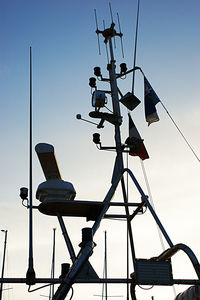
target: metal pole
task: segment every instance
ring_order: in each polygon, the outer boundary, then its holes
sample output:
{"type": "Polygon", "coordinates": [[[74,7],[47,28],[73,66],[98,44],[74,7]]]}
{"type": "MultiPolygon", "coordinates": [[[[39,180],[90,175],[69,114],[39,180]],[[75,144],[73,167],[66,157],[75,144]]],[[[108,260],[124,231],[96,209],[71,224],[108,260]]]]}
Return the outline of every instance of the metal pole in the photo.
{"type": "MultiPolygon", "coordinates": [[[[113,113],[117,115],[120,120],[121,115],[119,103],[118,92],[118,91],[115,68],[116,68],[115,63],[114,55],[113,52],[112,39],[113,38],[109,37],[110,55],[111,59],[110,64],[111,64],[111,68],[109,70],[110,79],[111,91],[113,107],[113,113]]],[[[116,173],[120,173],[122,172],[124,168],[121,143],[120,125],[116,123],[115,128],[115,138],[117,154],[116,164],[118,165],[113,169],[117,168],[118,172],[116,173]]],[[[130,241],[132,250],[133,260],[135,259],[134,247],[132,233],[131,224],[129,220],[127,220],[128,224],[128,228],[130,241]]],[[[127,199],[125,185],[123,176],[122,175],[121,181],[124,200],[124,202],[127,202],[127,199]]],[[[129,211],[128,207],[125,207],[126,213],[128,217],[129,215],[129,211]]],[[[112,175],[115,176],[115,174],[112,175]]],[[[115,178],[112,179],[115,180],[115,178]]]]}
{"type": "MultiPolygon", "coordinates": [[[[111,66],[109,70],[110,80],[111,91],[113,110],[113,112],[120,120],[121,116],[119,103],[118,92],[116,77],[116,73],[115,70],[116,68],[114,56],[113,52],[112,39],[113,38],[109,37],[110,59],[110,66],[111,66]]],[[[123,169],[122,151],[121,146],[121,145],[120,124],[115,124],[115,137],[116,147],[118,158],[119,159],[115,161],[118,163],[119,171],[122,171],[123,169]]]]}
{"type": "MultiPolygon", "coordinates": [[[[7,230],[0,230],[5,233],[4,246],[3,256],[2,271],[1,277],[3,280],[4,276],[5,261],[6,253],[7,237],[7,230]]],[[[3,283],[4,282],[1,282],[0,287],[0,300],[2,299],[3,283]]]]}
{"type": "Polygon", "coordinates": [[[31,285],[35,283],[35,273],[33,265],[33,222],[32,203],[32,47],[30,47],[30,143],[29,148],[30,146],[29,153],[29,164],[30,162],[29,169],[29,256],[28,269],[26,274],[27,282],[28,285],[31,285]]]}
{"type": "MultiPolygon", "coordinates": [[[[55,234],[56,228],[53,228],[53,245],[52,258],[52,262],[51,275],[51,279],[54,279],[55,275],[55,234]]],[[[51,300],[54,294],[54,285],[51,285],[50,287],[49,300],[51,300]]]]}
{"type": "MultiPolygon", "coordinates": [[[[107,233],[105,230],[105,279],[107,279],[107,233]]],[[[107,294],[108,296],[107,291],[107,281],[105,284],[105,299],[107,300],[107,294]]]]}
{"type": "Polygon", "coordinates": [[[138,190],[142,197],[142,199],[146,204],[150,211],[152,215],[160,229],[166,240],[170,247],[172,247],[174,246],[171,240],[162,224],[159,219],[153,208],[148,200],[147,196],[144,193],[142,189],[136,179],[132,172],[128,169],[124,169],[124,173],[125,171],[129,174],[138,190]]]}
{"type": "Polygon", "coordinates": [[[62,216],[58,214],[57,216],[62,232],[68,249],[70,256],[71,259],[73,263],[76,261],[76,255],[70,239],[66,229],[66,227],[63,220],[62,216]]]}

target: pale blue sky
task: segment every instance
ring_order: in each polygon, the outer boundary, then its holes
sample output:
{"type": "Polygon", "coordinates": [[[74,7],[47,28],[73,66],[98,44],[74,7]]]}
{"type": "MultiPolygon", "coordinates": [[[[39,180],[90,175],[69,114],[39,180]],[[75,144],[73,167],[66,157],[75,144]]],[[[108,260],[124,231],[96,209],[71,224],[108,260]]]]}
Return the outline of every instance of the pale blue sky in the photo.
{"type": "MultiPolygon", "coordinates": [[[[107,77],[105,50],[102,38],[101,43],[102,56],[98,55],[97,41],[95,30],[94,8],[97,9],[99,28],[102,29],[102,19],[109,27],[110,21],[108,1],[63,1],[0,0],[0,92],[1,156],[0,160],[1,176],[0,227],[8,230],[9,263],[6,275],[12,277],[25,276],[27,260],[28,213],[22,206],[18,195],[20,186],[28,186],[29,58],[29,47],[32,46],[33,58],[33,143],[48,142],[54,144],[59,165],[64,179],[72,182],[77,192],[77,199],[95,199],[102,200],[110,184],[114,155],[109,153],[98,152],[92,142],[92,134],[98,130],[91,125],[76,120],[75,115],[80,112],[85,119],[91,109],[91,97],[88,80],[93,74],[93,67],[100,66],[107,77]]],[[[137,63],[141,67],[160,98],[169,110],[199,156],[200,154],[199,132],[200,128],[199,116],[200,110],[199,98],[200,56],[200,6],[199,1],[173,0],[163,1],[153,0],[149,1],[141,0],[137,63]]],[[[200,173],[199,164],[190,152],[159,103],[157,108],[161,121],[148,127],[144,119],[143,103],[132,114],[141,135],[144,139],[150,158],[145,164],[158,213],[174,243],[183,242],[191,246],[200,259],[199,241],[196,236],[199,226],[199,179],[200,173]]],[[[51,242],[52,228],[57,226],[57,259],[56,276],[59,276],[61,262],[66,261],[67,254],[56,219],[44,216],[36,212],[34,216],[35,265],[37,276],[49,277],[50,272],[51,242]]],[[[102,277],[103,241],[103,231],[108,230],[110,257],[109,274],[113,277],[124,276],[125,264],[116,267],[116,262],[123,253],[125,238],[118,239],[117,233],[125,234],[124,226],[118,223],[110,224],[106,221],[96,236],[97,246],[91,261],[102,277]],[[112,252],[112,247],[120,249],[120,254],[112,252]]],[[[126,62],[128,67],[132,68],[136,12],[136,1],[116,1],[111,1],[114,19],[118,11],[120,16],[125,56],[122,60],[119,39],[115,53],[118,68],[121,62],[126,62]]],[[[148,215],[139,217],[134,226],[138,257],[147,257],[161,253],[156,227],[148,215]]],[[[10,299],[20,300],[40,298],[40,294],[48,294],[48,290],[29,294],[26,286],[15,286],[10,299]]],[[[94,299],[93,294],[101,294],[101,287],[85,286],[75,288],[74,300],[79,300],[82,293],[89,300],[94,299]]],[[[69,219],[67,223],[72,231],[77,251],[81,236],[80,231],[83,226],[91,226],[81,220],[75,221],[69,219]]],[[[34,156],[34,194],[38,185],[44,178],[35,153],[34,156]]],[[[113,128],[107,124],[101,132],[102,142],[107,145],[113,144],[113,128]]],[[[139,159],[131,158],[129,163],[141,183],[145,187],[139,159]]],[[[150,299],[151,295],[155,295],[155,300],[161,298],[161,290],[156,288],[150,292],[138,291],[138,299],[150,299]]],[[[143,102],[143,78],[137,72],[136,85],[136,93],[143,102]]],[[[187,276],[181,268],[187,261],[181,256],[175,264],[175,273],[180,277],[179,270],[187,276]]],[[[120,81],[119,85],[123,93],[131,90],[131,76],[125,81],[120,81]]],[[[127,136],[127,112],[122,108],[124,123],[122,127],[123,141],[127,136]]],[[[173,299],[173,292],[167,290],[162,299],[173,299]]],[[[195,276],[189,266],[187,270],[191,277],[195,276]]],[[[115,293],[120,287],[111,288],[111,294],[115,293]]],[[[109,87],[98,83],[98,87],[107,89],[109,87]]],[[[115,201],[120,201],[119,195],[117,193],[115,201]]],[[[125,288],[118,293],[125,295],[125,288]]],[[[35,206],[39,203],[34,199],[35,206]]],[[[2,245],[3,235],[0,239],[2,245]]]]}

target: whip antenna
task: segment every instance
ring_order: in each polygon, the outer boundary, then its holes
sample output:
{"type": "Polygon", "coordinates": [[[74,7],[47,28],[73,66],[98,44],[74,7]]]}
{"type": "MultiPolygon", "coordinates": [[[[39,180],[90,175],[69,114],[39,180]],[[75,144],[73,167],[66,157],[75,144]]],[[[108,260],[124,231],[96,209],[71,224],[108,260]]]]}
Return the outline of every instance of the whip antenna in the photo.
{"type": "MultiPolygon", "coordinates": [[[[109,65],[109,61],[108,48],[107,43],[105,43],[106,50],[106,54],[108,63],[109,65]]],[[[103,20],[103,24],[104,30],[106,29],[105,26],[105,20],[103,20]]]]}
{"type": "Polygon", "coordinates": [[[35,283],[35,273],[33,265],[33,222],[32,203],[32,47],[30,47],[30,146],[29,144],[30,149],[29,158],[30,162],[29,171],[29,258],[28,269],[26,275],[26,282],[29,286],[35,283]]]}
{"type": "Polygon", "coordinates": [[[120,23],[119,16],[118,12],[117,14],[118,24],[120,34],[121,46],[122,54],[122,58],[124,58],[124,53],[123,46],[122,35],[120,23]]]}
{"type": "Polygon", "coordinates": [[[101,55],[100,43],[99,36],[99,32],[97,18],[96,9],[94,9],[95,19],[96,25],[96,29],[97,37],[98,45],[99,55],[101,55]]]}
{"type": "MultiPolygon", "coordinates": [[[[134,53],[134,60],[133,67],[134,69],[136,65],[136,61],[137,47],[137,43],[138,31],[139,15],[140,4],[140,0],[138,0],[137,11],[136,29],[135,38],[134,53]]],[[[135,71],[133,71],[132,87],[132,93],[134,93],[134,89],[135,77],[135,71]]]]}

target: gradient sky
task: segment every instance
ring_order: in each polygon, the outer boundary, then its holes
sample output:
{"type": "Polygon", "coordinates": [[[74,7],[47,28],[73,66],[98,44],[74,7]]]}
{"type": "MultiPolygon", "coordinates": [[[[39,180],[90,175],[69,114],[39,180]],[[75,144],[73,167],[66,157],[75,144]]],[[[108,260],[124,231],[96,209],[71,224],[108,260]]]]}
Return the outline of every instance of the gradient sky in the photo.
{"type": "MultiPolygon", "coordinates": [[[[20,187],[28,185],[29,67],[29,47],[32,46],[33,58],[33,143],[46,142],[54,145],[59,166],[64,180],[72,181],[77,193],[76,199],[103,200],[109,187],[115,157],[113,153],[98,152],[92,141],[92,133],[101,132],[102,145],[113,145],[113,127],[108,124],[100,131],[92,125],[76,120],[76,114],[81,113],[83,118],[88,118],[88,113],[92,110],[90,88],[88,84],[89,77],[93,76],[93,67],[101,66],[103,74],[107,77],[105,47],[101,38],[101,56],[98,55],[97,39],[95,33],[94,7],[96,8],[100,30],[105,19],[106,26],[110,26],[109,4],[107,0],[98,1],[36,0],[0,0],[0,77],[1,87],[0,91],[1,153],[0,159],[1,173],[0,229],[8,229],[8,255],[5,277],[25,277],[28,258],[28,212],[21,204],[19,193],[20,187]]],[[[155,90],[200,158],[200,123],[199,119],[200,107],[199,97],[200,57],[200,5],[198,0],[141,1],[137,56],[137,65],[141,67],[155,90]]],[[[179,134],[160,104],[156,107],[161,121],[148,127],[144,119],[143,98],[143,80],[141,75],[137,72],[135,92],[143,103],[131,114],[145,142],[150,158],[144,162],[156,210],[174,244],[180,242],[188,244],[200,260],[199,227],[200,165],[179,134]]],[[[43,215],[34,211],[34,258],[35,270],[38,277],[50,277],[50,268],[52,241],[52,229],[56,226],[56,277],[60,276],[60,264],[70,260],[56,218],[43,215]]],[[[105,229],[108,237],[108,277],[126,277],[126,259],[125,255],[126,233],[125,223],[117,221],[103,221],[99,230],[95,236],[96,247],[90,261],[101,278],[103,270],[103,246],[105,229]]],[[[120,41],[116,39],[117,46],[115,53],[118,71],[120,62],[126,62],[129,69],[133,64],[133,54],[136,14],[136,1],[127,1],[111,0],[114,19],[119,12],[122,30],[125,59],[121,56],[120,41]]],[[[135,246],[137,258],[147,258],[160,254],[162,250],[154,221],[148,212],[143,216],[138,216],[133,222],[135,246]]],[[[34,293],[27,293],[27,285],[6,285],[14,289],[4,293],[4,299],[42,299],[41,295],[48,295],[48,288],[34,293]]],[[[188,259],[181,252],[173,260],[174,278],[196,278],[188,259]]],[[[174,298],[173,289],[155,287],[148,292],[137,288],[137,300],[158,299],[168,300],[174,298]]],[[[81,237],[81,228],[93,225],[81,219],[66,219],[66,224],[77,252],[81,237]]],[[[101,285],[75,285],[73,300],[82,298],[90,300],[97,298],[95,294],[101,294],[101,285]]],[[[33,153],[33,178],[34,193],[44,177],[35,153],[33,153]]],[[[129,158],[129,165],[147,194],[139,158],[129,158]]],[[[108,286],[109,295],[120,295],[126,298],[126,286],[108,286]]],[[[122,107],[124,121],[122,127],[122,140],[126,140],[128,132],[127,111],[122,107]]],[[[124,94],[131,90],[131,76],[125,81],[119,81],[120,88],[124,94]]],[[[139,201],[140,197],[130,182],[130,201],[139,201]]],[[[2,255],[4,234],[0,233],[0,254],[2,255]]],[[[113,200],[121,202],[121,194],[118,190],[113,200]]],[[[98,88],[108,89],[108,86],[98,83],[98,88]]],[[[187,287],[177,286],[177,292],[182,291],[187,287]]],[[[34,197],[34,204],[38,206],[38,201],[34,197]]]]}

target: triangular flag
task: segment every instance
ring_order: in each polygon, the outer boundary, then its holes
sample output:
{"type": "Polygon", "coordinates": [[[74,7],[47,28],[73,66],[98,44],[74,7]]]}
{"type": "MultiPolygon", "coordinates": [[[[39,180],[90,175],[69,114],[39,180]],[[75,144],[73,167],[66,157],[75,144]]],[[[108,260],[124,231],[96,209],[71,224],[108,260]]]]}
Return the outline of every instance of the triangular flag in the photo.
{"type": "Polygon", "coordinates": [[[141,139],[141,137],[130,115],[129,113],[129,136],[124,143],[131,147],[130,148],[129,155],[134,156],[138,156],[143,160],[144,160],[150,157],[149,156],[145,147],[143,143],[143,139],[141,139]]]}
{"type": "Polygon", "coordinates": [[[158,102],[160,102],[160,100],[157,95],[153,89],[145,76],[144,77],[144,88],[145,110],[145,114],[146,120],[148,123],[149,126],[151,123],[159,121],[159,118],[157,114],[156,107],[155,107],[158,102]]]}

